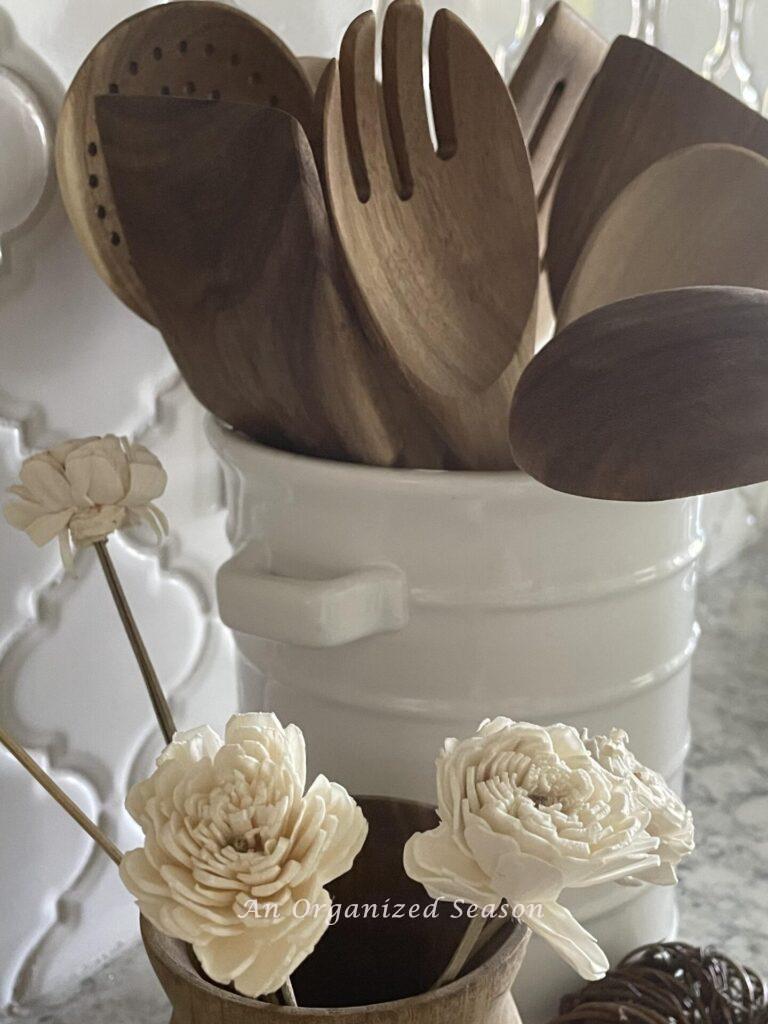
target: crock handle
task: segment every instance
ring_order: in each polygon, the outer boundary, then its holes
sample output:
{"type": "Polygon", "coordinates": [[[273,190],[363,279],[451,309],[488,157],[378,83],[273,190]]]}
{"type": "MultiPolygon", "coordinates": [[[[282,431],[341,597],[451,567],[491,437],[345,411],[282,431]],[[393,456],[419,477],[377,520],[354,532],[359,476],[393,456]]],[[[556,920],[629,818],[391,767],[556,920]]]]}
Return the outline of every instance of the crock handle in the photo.
{"type": "Polygon", "coordinates": [[[373,566],[361,568],[342,576],[328,579],[299,579],[262,572],[249,567],[243,555],[236,554],[220,568],[217,578],[219,613],[223,622],[233,630],[272,640],[310,647],[333,647],[378,634],[400,630],[408,623],[408,590],[404,573],[396,566],[373,566]]]}

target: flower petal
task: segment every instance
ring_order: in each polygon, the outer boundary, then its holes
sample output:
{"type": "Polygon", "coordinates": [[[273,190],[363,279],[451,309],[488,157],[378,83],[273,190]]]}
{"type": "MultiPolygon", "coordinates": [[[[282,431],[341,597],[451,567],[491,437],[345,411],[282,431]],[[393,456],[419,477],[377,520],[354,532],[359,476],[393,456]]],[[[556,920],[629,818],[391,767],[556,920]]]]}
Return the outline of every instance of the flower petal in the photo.
{"type": "Polygon", "coordinates": [[[275,920],[268,928],[256,930],[250,929],[233,938],[216,939],[201,946],[195,945],[195,951],[206,973],[214,980],[223,984],[232,982],[239,993],[253,998],[278,990],[296,968],[313,950],[330,923],[330,898],[326,890],[320,890],[310,901],[311,911],[305,916],[297,916],[293,907],[288,912],[290,918],[275,920]]]}
{"type": "Polygon", "coordinates": [[[604,977],[610,965],[605,954],[593,936],[583,928],[568,910],[557,903],[543,903],[532,913],[525,912],[519,916],[530,928],[548,942],[563,960],[571,966],[583,979],[591,981],[604,977]]]}
{"type": "Polygon", "coordinates": [[[167,474],[160,464],[130,463],[129,467],[130,481],[128,490],[121,504],[131,507],[148,505],[152,501],[162,495],[167,485],[167,474]]]}
{"type": "Polygon", "coordinates": [[[126,492],[118,469],[109,458],[102,454],[94,452],[86,455],[81,449],[74,452],[68,457],[65,468],[67,476],[72,486],[72,491],[80,505],[91,503],[101,505],[117,505],[124,497],[126,492]]]}
{"type": "Polygon", "coordinates": [[[545,861],[522,852],[512,836],[495,834],[482,819],[470,816],[472,820],[465,832],[468,845],[482,870],[489,878],[494,892],[512,903],[536,901],[551,902],[558,898],[565,883],[563,873],[545,861]]]}
{"type": "Polygon", "coordinates": [[[327,833],[327,839],[316,870],[320,884],[325,884],[339,877],[350,870],[355,859],[365,842],[368,831],[368,824],[361,809],[343,786],[331,782],[321,775],[315,780],[307,793],[307,798],[313,795],[321,795],[325,806],[325,818],[323,825],[327,833]]]}
{"type": "Polygon", "coordinates": [[[32,457],[24,462],[20,471],[21,482],[34,497],[35,501],[40,503],[46,512],[57,512],[73,504],[71,489],[62,471],[53,464],[36,457],[32,457]]]}
{"type": "Polygon", "coordinates": [[[156,763],[160,766],[170,761],[177,761],[184,765],[195,763],[206,758],[213,759],[223,744],[221,739],[215,731],[208,725],[204,725],[192,729],[175,733],[171,742],[159,756],[156,763]]]}
{"type": "Polygon", "coordinates": [[[26,531],[32,523],[48,514],[40,504],[26,500],[20,501],[10,501],[4,504],[3,511],[7,522],[15,528],[26,531]]]}
{"type": "Polygon", "coordinates": [[[43,516],[31,523],[26,529],[27,534],[38,547],[43,546],[66,529],[73,515],[74,510],[70,508],[43,516]]]}
{"type": "Polygon", "coordinates": [[[403,861],[406,874],[414,880],[422,884],[433,899],[455,900],[481,906],[493,905],[499,900],[488,878],[477,865],[454,841],[449,827],[443,823],[437,829],[412,835],[404,846],[403,861]]]}

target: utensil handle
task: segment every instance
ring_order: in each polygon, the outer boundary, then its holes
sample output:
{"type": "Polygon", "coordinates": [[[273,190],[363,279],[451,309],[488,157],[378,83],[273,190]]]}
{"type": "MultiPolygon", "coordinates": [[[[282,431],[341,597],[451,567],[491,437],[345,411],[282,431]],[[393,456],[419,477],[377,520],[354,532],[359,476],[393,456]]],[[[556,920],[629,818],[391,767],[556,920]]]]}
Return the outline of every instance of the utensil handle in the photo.
{"type": "Polygon", "coordinates": [[[609,45],[591,25],[566,4],[557,3],[552,6],[525,53],[509,84],[530,156],[535,189],[540,205],[551,187],[570,128],[591,81],[601,65],[609,45]]]}
{"type": "Polygon", "coordinates": [[[407,624],[409,615],[407,585],[404,573],[393,565],[380,565],[360,568],[344,575],[328,579],[300,579],[262,572],[249,566],[246,551],[237,554],[222,566],[217,577],[219,611],[222,621],[233,630],[272,640],[303,646],[321,648],[343,645],[365,637],[399,630],[407,624]]]}

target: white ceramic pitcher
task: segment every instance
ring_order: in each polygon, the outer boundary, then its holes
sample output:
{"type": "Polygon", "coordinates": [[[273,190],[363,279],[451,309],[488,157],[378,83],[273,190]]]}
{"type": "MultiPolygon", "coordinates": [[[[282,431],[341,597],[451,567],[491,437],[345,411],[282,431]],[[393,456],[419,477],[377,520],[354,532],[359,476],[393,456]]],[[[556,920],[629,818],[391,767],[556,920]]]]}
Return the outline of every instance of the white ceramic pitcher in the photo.
{"type": "MultiPolygon", "coordinates": [[[[262,447],[209,421],[208,435],[224,466],[233,556],[219,571],[218,590],[221,619],[234,630],[240,661],[242,707],[270,709],[304,728],[313,765],[355,792],[434,800],[434,759],[445,737],[471,734],[482,719],[500,714],[545,723],[561,721],[603,732],[615,724],[627,729],[636,755],[679,786],[689,739],[688,704],[690,661],[697,635],[694,613],[696,559],[702,547],[697,498],[644,505],[596,501],[555,493],[520,473],[485,473],[379,469],[302,457],[262,447]]],[[[676,927],[674,891],[611,886],[584,892],[571,906],[614,959],[639,943],[669,937],[676,927]]],[[[577,986],[579,980],[542,947],[532,943],[515,991],[526,1024],[548,1019],[560,994],[577,986]]]]}

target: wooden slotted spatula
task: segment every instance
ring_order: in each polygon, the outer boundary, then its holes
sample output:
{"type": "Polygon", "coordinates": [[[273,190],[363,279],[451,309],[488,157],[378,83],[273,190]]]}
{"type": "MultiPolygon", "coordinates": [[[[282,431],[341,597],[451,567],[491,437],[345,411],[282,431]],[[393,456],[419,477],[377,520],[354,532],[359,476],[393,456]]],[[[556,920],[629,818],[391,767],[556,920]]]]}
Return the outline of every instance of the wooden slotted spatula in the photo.
{"type": "Polygon", "coordinates": [[[416,0],[394,0],[385,14],[382,43],[384,114],[380,114],[379,91],[374,75],[376,25],[371,11],[360,15],[349,27],[342,42],[339,63],[326,72],[323,147],[326,193],[333,224],[344,255],[356,303],[366,330],[386,348],[429,407],[431,395],[452,396],[483,391],[496,381],[515,356],[531,312],[537,287],[537,236],[536,209],[527,153],[509,92],[481,44],[458,18],[444,9],[435,14],[430,37],[430,82],[437,148],[433,148],[428,125],[422,74],[423,11],[416,0]]]}
{"type": "Polygon", "coordinates": [[[566,141],[568,155],[559,180],[551,214],[547,248],[547,263],[554,306],[557,310],[571,274],[590,233],[606,208],[626,185],[649,166],[675,150],[700,143],[719,142],[742,146],[768,157],[768,121],[719,88],[665,54],[639,40],[621,36],[614,41],[597,76],[592,83],[566,141]]]}
{"type": "Polygon", "coordinates": [[[511,79],[509,85],[529,153],[535,192],[540,205],[545,201],[560,163],[566,136],[590,82],[598,71],[608,49],[608,44],[599,33],[567,4],[560,0],[552,5],[535,33],[511,79]]]}
{"type": "Polygon", "coordinates": [[[154,315],[142,285],[134,272],[104,161],[94,106],[95,97],[101,93],[134,96],[182,96],[220,98],[277,107],[297,117],[308,132],[312,123],[313,93],[303,68],[277,36],[246,13],[212,0],[178,0],[140,11],[118,24],[92,49],[78,71],[66,95],[57,127],[56,164],[61,194],[75,233],[103,280],[128,307],[152,323],[154,315]]]}
{"type": "Polygon", "coordinates": [[[768,291],[728,287],[696,287],[637,296],[597,309],[569,325],[534,357],[519,382],[511,408],[510,435],[513,452],[520,467],[551,488],[576,495],[614,500],[647,501],[677,498],[746,485],[768,479],[768,291]]]}
{"type": "Polygon", "coordinates": [[[714,143],[695,146],[675,152],[647,168],[620,193],[598,221],[577,262],[559,307],[559,329],[594,309],[629,296],[694,285],[731,285],[768,289],[768,159],[741,147],[714,143]]]}
{"type": "Polygon", "coordinates": [[[96,99],[96,113],[106,164],[136,273],[150,299],[164,337],[187,383],[202,403],[226,422],[263,442],[312,454],[389,465],[401,458],[406,431],[416,430],[398,402],[400,394],[371,354],[342,291],[320,185],[309,143],[297,120],[279,110],[227,102],[141,97],[102,96],[96,99]]]}

